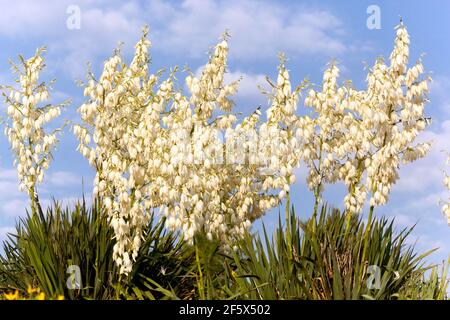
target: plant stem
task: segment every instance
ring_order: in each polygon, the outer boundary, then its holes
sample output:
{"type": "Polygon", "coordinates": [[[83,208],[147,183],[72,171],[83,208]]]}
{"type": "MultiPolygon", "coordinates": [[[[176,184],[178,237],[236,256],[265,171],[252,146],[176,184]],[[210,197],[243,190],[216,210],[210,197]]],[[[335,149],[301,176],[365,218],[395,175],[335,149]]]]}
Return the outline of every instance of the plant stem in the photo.
{"type": "Polygon", "coordinates": [[[344,239],[347,239],[350,229],[350,225],[352,214],[350,212],[346,212],[346,224],[345,228],[344,239]]]}
{"type": "Polygon", "coordinates": [[[317,215],[320,198],[320,194],[321,182],[320,182],[317,187],[315,193],[315,201],[313,213],[312,220],[311,218],[312,228],[313,232],[315,232],[317,221],[317,215]]]}
{"type": "Polygon", "coordinates": [[[292,246],[291,235],[290,212],[290,194],[288,191],[286,198],[285,218],[286,222],[286,235],[288,251],[289,257],[292,258],[292,246]]]}
{"type": "Polygon", "coordinates": [[[122,286],[122,274],[119,274],[119,278],[117,284],[117,289],[115,290],[116,300],[120,300],[120,293],[122,286]]]}
{"type": "Polygon", "coordinates": [[[315,196],[315,201],[313,214],[312,221],[314,222],[314,226],[315,224],[318,208],[320,196],[320,190],[322,182],[321,166],[322,160],[322,148],[323,142],[321,138],[320,142],[319,155],[319,161],[317,169],[317,171],[320,177],[320,181],[316,188],[314,196],[315,196]]]}
{"type": "MultiPolygon", "coordinates": [[[[349,190],[349,194],[353,197],[355,193],[356,187],[359,184],[363,170],[362,166],[363,164],[362,159],[358,159],[358,165],[357,170],[356,181],[353,182],[349,190]]],[[[346,229],[344,235],[344,239],[347,239],[350,226],[351,216],[352,218],[353,213],[347,210],[346,211],[346,229]]]]}
{"type": "MultiPolygon", "coordinates": [[[[288,250],[289,258],[293,259],[292,250],[291,232],[290,215],[290,190],[289,190],[286,195],[286,206],[285,210],[286,230],[286,235],[288,250]]],[[[292,134],[292,133],[290,128],[288,126],[287,131],[288,136],[288,140],[289,142],[292,134]]],[[[287,180],[288,185],[290,185],[290,177],[288,177],[287,180]]]]}
{"type": "Polygon", "coordinates": [[[31,208],[33,218],[35,215],[36,217],[35,202],[35,194],[33,186],[29,191],[31,200],[31,208]]]}
{"type": "Polygon", "coordinates": [[[29,189],[29,193],[31,202],[31,206],[32,216],[36,216],[38,210],[41,210],[38,194],[34,186],[29,189]]]}
{"type": "Polygon", "coordinates": [[[370,206],[369,214],[368,218],[368,222],[365,233],[364,238],[364,244],[361,262],[361,268],[364,268],[365,264],[366,254],[368,246],[369,237],[371,232],[372,222],[373,213],[374,209],[374,206],[370,206]]]}
{"type": "Polygon", "coordinates": [[[315,198],[315,200],[313,214],[313,220],[317,220],[316,219],[318,208],[320,196],[319,194],[320,192],[320,184],[319,184],[316,189],[315,194],[314,192],[315,198]]]}
{"type": "Polygon", "coordinates": [[[199,279],[197,283],[197,285],[199,292],[200,298],[201,300],[205,300],[204,288],[203,277],[199,255],[197,243],[195,243],[196,260],[199,274],[199,279]]]}

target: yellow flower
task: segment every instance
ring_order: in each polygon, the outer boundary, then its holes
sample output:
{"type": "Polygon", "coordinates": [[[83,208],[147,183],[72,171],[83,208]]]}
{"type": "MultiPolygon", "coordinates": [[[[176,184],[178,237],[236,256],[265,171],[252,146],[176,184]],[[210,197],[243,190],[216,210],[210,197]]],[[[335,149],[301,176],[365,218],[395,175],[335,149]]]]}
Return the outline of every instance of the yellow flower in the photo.
{"type": "Polygon", "coordinates": [[[64,300],[64,296],[62,295],[58,295],[57,298],[57,300],[64,300]]]}
{"type": "Polygon", "coordinates": [[[29,285],[27,289],[27,293],[30,295],[37,292],[37,293],[41,291],[40,290],[39,288],[34,288],[29,285]]]}
{"type": "Polygon", "coordinates": [[[38,300],[45,300],[45,293],[42,292],[40,293],[37,295],[36,295],[35,299],[38,300]]]}
{"type": "Polygon", "coordinates": [[[5,299],[8,300],[18,300],[20,298],[19,293],[18,289],[17,291],[16,289],[14,293],[8,293],[4,294],[5,299]]]}

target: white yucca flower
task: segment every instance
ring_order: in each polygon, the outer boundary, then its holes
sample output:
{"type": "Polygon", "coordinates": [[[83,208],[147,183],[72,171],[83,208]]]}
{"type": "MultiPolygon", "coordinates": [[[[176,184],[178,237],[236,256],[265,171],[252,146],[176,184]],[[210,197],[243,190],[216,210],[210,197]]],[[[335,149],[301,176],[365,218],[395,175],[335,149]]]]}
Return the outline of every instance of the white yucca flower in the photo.
{"type": "Polygon", "coordinates": [[[409,49],[409,37],[405,27],[401,24],[398,28],[394,48],[390,57],[390,65],[386,65],[382,59],[378,59],[373,68],[369,70],[367,78],[367,90],[357,91],[349,83],[341,87],[337,84],[339,69],[334,63],[324,72],[322,91],[311,90],[304,104],[313,108],[317,116],[313,120],[306,116],[301,120],[302,138],[305,139],[304,160],[309,168],[308,185],[319,196],[325,183],[333,183],[339,180],[343,181],[348,189],[348,194],[345,198],[345,205],[348,212],[353,213],[361,211],[369,194],[370,196],[370,207],[386,204],[392,185],[398,180],[398,170],[401,164],[411,162],[426,155],[430,147],[430,143],[414,144],[416,138],[426,127],[429,121],[424,115],[424,109],[427,99],[429,77],[421,77],[424,72],[421,60],[408,69],[409,49]]]}
{"type": "Polygon", "coordinates": [[[114,258],[122,273],[129,273],[140,247],[143,230],[152,211],[157,209],[166,219],[167,227],[181,230],[186,241],[192,243],[196,233],[202,232],[210,239],[219,239],[227,250],[231,250],[235,241],[244,235],[254,220],[276,205],[289,191],[289,185],[295,181],[293,171],[300,159],[293,133],[298,90],[292,93],[287,70],[281,65],[278,84],[274,89],[268,123],[260,122],[261,111],[256,111],[236,125],[237,117],[232,112],[233,102],[230,97],[236,93],[239,79],[227,85],[223,80],[227,65],[228,47],[226,35],[220,39],[199,77],[188,75],[185,80],[189,91],[189,97],[174,89],[175,68],[167,80],[158,83],[161,73],[149,74],[147,29],[143,36],[136,46],[135,56],[130,66],[125,65],[118,51],[105,63],[103,72],[98,81],[93,78],[89,79],[84,91],[88,99],[79,109],[84,124],[74,126],[73,131],[80,141],[78,149],[97,170],[93,192],[102,198],[115,234],[114,258]],[[270,158],[266,148],[275,145],[281,158],[268,164],[265,160],[270,158]],[[264,136],[262,145],[253,139],[258,134],[264,136]],[[225,138],[238,143],[227,143],[219,134],[224,131],[225,138]],[[263,170],[268,167],[273,174],[269,175],[263,170]]]}
{"type": "Polygon", "coordinates": [[[8,137],[15,156],[14,164],[17,168],[18,176],[20,181],[19,188],[29,194],[32,200],[32,210],[35,210],[34,204],[38,199],[35,186],[43,180],[44,172],[48,168],[52,155],[52,151],[58,142],[57,133],[61,129],[56,129],[52,131],[46,131],[44,126],[60,115],[61,109],[69,101],[56,105],[45,103],[49,100],[50,84],[39,82],[39,76],[45,65],[42,55],[46,49],[42,48],[37,50],[36,55],[26,60],[20,55],[20,65],[13,64],[13,70],[18,77],[17,82],[20,86],[3,86],[3,94],[7,108],[8,121],[6,123],[5,133],[8,137]]]}
{"type": "Polygon", "coordinates": [[[154,210],[165,216],[167,227],[181,230],[185,240],[192,244],[197,233],[204,233],[208,239],[218,239],[226,250],[232,250],[235,241],[243,236],[254,221],[289,195],[291,185],[296,179],[294,172],[302,159],[309,168],[308,187],[316,193],[316,208],[325,184],[343,181],[349,190],[344,202],[349,213],[360,213],[369,195],[372,208],[387,201],[392,185],[397,181],[399,164],[413,161],[425,155],[430,144],[414,144],[416,137],[429,124],[424,114],[429,78],[422,79],[423,69],[421,62],[408,69],[409,39],[405,27],[399,26],[389,66],[379,59],[368,73],[366,90],[355,90],[349,82],[342,86],[338,85],[339,69],[334,62],[325,70],[321,91],[310,90],[304,104],[313,108],[313,117],[295,115],[302,85],[292,90],[289,73],[282,56],[276,82],[268,81],[273,90],[270,94],[266,120],[262,119],[260,109],[240,121],[233,111],[233,95],[238,91],[239,79],[230,83],[223,81],[227,68],[228,46],[227,35],[223,36],[212,51],[209,60],[198,76],[190,74],[185,78],[188,94],[178,90],[175,81],[176,67],[165,80],[160,80],[162,73],[150,74],[147,29],[135,48],[135,54],[130,66],[124,63],[119,50],[105,62],[102,74],[97,81],[92,75],[83,91],[89,99],[78,109],[84,124],[74,126],[74,132],[79,140],[79,150],[97,171],[94,183],[94,194],[102,198],[115,234],[114,258],[122,273],[129,273],[137,256],[143,235],[143,229],[154,210]]]}

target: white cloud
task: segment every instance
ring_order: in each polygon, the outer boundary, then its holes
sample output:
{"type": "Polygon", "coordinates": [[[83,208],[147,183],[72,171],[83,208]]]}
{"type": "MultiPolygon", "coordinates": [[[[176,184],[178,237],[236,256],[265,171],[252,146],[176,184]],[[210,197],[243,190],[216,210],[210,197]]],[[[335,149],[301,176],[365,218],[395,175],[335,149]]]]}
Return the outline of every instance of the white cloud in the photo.
{"type": "Polygon", "coordinates": [[[421,192],[430,191],[435,192],[443,189],[443,170],[445,167],[446,155],[445,151],[450,151],[450,120],[445,120],[436,131],[428,130],[423,133],[420,138],[420,141],[432,141],[432,147],[429,153],[426,157],[404,167],[400,172],[400,179],[398,183],[393,189],[397,192],[421,192]]]}
{"type": "Polygon", "coordinates": [[[450,77],[446,76],[439,75],[434,77],[433,76],[433,80],[430,86],[431,98],[433,105],[437,105],[437,108],[442,112],[444,116],[450,116],[450,77]]]}
{"type": "Polygon", "coordinates": [[[436,253],[434,254],[439,254],[444,256],[445,259],[448,255],[448,251],[449,252],[447,244],[440,240],[436,240],[432,235],[428,234],[420,234],[418,237],[418,244],[423,248],[427,248],[423,250],[425,250],[438,249],[436,253]]]}
{"type": "MultiPolygon", "coordinates": [[[[41,208],[45,213],[48,208],[53,207],[53,205],[55,201],[63,208],[69,207],[70,208],[74,208],[77,203],[81,202],[82,198],[81,197],[73,196],[67,196],[63,197],[60,197],[54,200],[55,199],[48,198],[44,198],[40,199],[41,208]]],[[[91,195],[87,194],[85,196],[85,200],[88,206],[92,203],[92,199],[91,195]]]]}
{"type": "Polygon", "coordinates": [[[5,217],[16,217],[25,216],[28,209],[28,213],[29,211],[29,200],[25,198],[15,198],[11,199],[1,199],[3,200],[0,204],[0,214],[5,217]]]}
{"type": "Polygon", "coordinates": [[[400,170],[400,179],[394,187],[393,191],[402,193],[419,192],[424,191],[440,183],[443,178],[442,171],[439,169],[443,167],[443,162],[438,152],[435,152],[436,148],[432,148],[428,159],[424,158],[415,163],[409,164],[400,170]],[[429,167],[430,164],[436,167],[429,167]]]}
{"type": "Polygon", "coordinates": [[[6,180],[13,181],[18,181],[17,175],[17,171],[14,169],[4,169],[0,168],[0,181],[6,180]]]}
{"type": "Polygon", "coordinates": [[[442,200],[446,199],[449,195],[443,184],[446,155],[442,150],[450,150],[450,119],[442,123],[438,129],[425,131],[419,140],[424,141],[433,141],[433,146],[429,153],[426,157],[404,167],[400,171],[400,179],[393,189],[393,193],[391,196],[392,201],[384,211],[396,217],[400,216],[401,222],[411,222],[415,219],[420,219],[421,223],[431,226],[445,228],[445,220],[441,211],[442,200]],[[407,221],[401,216],[407,216],[413,218],[407,221]]]}
{"type": "Polygon", "coordinates": [[[25,33],[27,36],[46,35],[55,34],[59,32],[58,24],[61,23],[60,29],[61,28],[65,27],[65,12],[67,5],[64,5],[64,1],[54,1],[41,2],[29,0],[16,1],[12,2],[7,0],[0,0],[0,6],[2,9],[2,17],[0,20],[0,34],[12,37],[18,36],[23,37],[25,33]]]}
{"type": "Polygon", "coordinates": [[[133,43],[137,41],[141,30],[145,23],[145,15],[143,15],[138,1],[132,1],[128,3],[123,3],[119,1],[61,0],[34,1],[26,0],[13,2],[0,0],[0,6],[2,10],[2,19],[0,19],[0,35],[12,38],[35,39],[43,39],[39,46],[48,45],[49,49],[48,59],[51,60],[50,68],[58,67],[68,72],[70,76],[83,79],[86,72],[86,62],[95,61],[100,57],[104,59],[106,54],[110,54],[120,41],[127,41],[129,50],[133,47],[133,43]],[[81,29],[68,30],[66,23],[70,15],[65,11],[72,5],[80,6],[81,29]]]}
{"type": "Polygon", "coordinates": [[[409,215],[403,214],[397,214],[394,216],[395,220],[395,224],[401,227],[406,228],[410,228],[414,226],[417,222],[417,220],[413,220],[415,219],[409,215]]]}
{"type": "Polygon", "coordinates": [[[112,6],[107,9],[92,6],[92,2],[88,2],[82,9],[81,16],[81,30],[64,30],[64,34],[58,37],[52,41],[51,46],[55,53],[58,54],[57,62],[59,67],[68,71],[72,77],[79,79],[83,79],[86,72],[86,62],[93,62],[95,67],[99,59],[103,60],[112,53],[113,49],[117,47],[120,42],[125,42],[124,51],[129,53],[138,40],[142,28],[146,22],[139,17],[139,9],[133,3],[116,6],[112,6]]]}
{"type": "Polygon", "coordinates": [[[175,4],[171,5],[158,1],[148,6],[148,12],[162,12],[165,18],[154,29],[155,43],[168,51],[184,52],[193,57],[202,56],[205,51],[218,37],[224,30],[229,29],[232,35],[230,53],[232,57],[246,60],[271,57],[275,56],[279,51],[286,51],[293,54],[331,54],[335,55],[345,52],[347,48],[344,44],[343,37],[345,33],[342,21],[329,11],[291,4],[287,6],[277,3],[254,1],[214,1],[186,0],[179,5],[175,4]]]}
{"type": "Polygon", "coordinates": [[[25,211],[28,204],[26,200],[26,195],[18,190],[18,181],[17,172],[13,169],[0,168],[0,218],[10,218],[24,215],[26,211],[25,211]]]}
{"type": "Polygon", "coordinates": [[[45,180],[46,182],[47,183],[57,187],[69,187],[75,185],[81,184],[81,180],[80,176],[74,173],[67,171],[57,171],[47,175],[47,176],[45,180]]]}
{"type": "Polygon", "coordinates": [[[18,186],[18,180],[17,175],[12,175],[12,174],[9,169],[8,171],[7,169],[5,173],[0,167],[0,202],[2,198],[6,199],[10,199],[12,198],[19,197],[22,193],[19,191],[18,186]]]}
{"type": "Polygon", "coordinates": [[[245,101],[251,101],[255,106],[248,106],[255,108],[258,106],[256,104],[267,100],[265,96],[259,91],[258,85],[266,87],[266,80],[264,75],[260,74],[251,74],[239,71],[232,72],[225,73],[224,79],[227,84],[238,79],[242,79],[241,80],[238,87],[238,91],[236,95],[236,99],[241,99],[245,101]]]}
{"type": "Polygon", "coordinates": [[[440,208],[440,202],[444,199],[447,194],[447,193],[444,189],[440,192],[426,194],[411,201],[409,203],[406,207],[413,209],[421,209],[433,207],[440,208]]]}
{"type": "MultiPolygon", "coordinates": [[[[0,217],[8,220],[25,215],[30,206],[30,202],[27,195],[24,193],[19,191],[17,174],[15,169],[4,169],[0,168],[0,217]]],[[[54,201],[48,198],[48,189],[61,188],[69,188],[75,185],[81,185],[81,178],[74,173],[66,171],[55,171],[57,172],[48,173],[45,177],[45,183],[39,187],[41,197],[40,201],[43,207],[46,207],[54,201]]],[[[67,197],[67,196],[57,200],[61,200],[63,204],[69,204],[74,202],[78,197],[67,197]]]]}
{"type": "Polygon", "coordinates": [[[227,28],[232,33],[230,54],[232,58],[247,60],[273,58],[280,51],[286,51],[288,55],[307,54],[322,54],[335,56],[343,53],[355,44],[344,40],[346,33],[343,22],[331,12],[323,9],[296,4],[285,5],[280,3],[266,2],[252,0],[238,1],[186,0],[181,2],[155,1],[144,3],[136,0],[127,2],[114,1],[64,0],[33,1],[29,0],[10,2],[0,1],[3,10],[0,22],[0,34],[13,38],[19,37],[27,39],[44,38],[48,45],[53,59],[52,66],[56,63],[73,77],[84,78],[87,60],[96,62],[110,54],[119,41],[126,42],[125,51],[130,52],[134,43],[138,40],[141,28],[147,23],[151,29],[150,37],[154,45],[154,50],[180,57],[202,57],[208,49],[227,28]],[[81,11],[81,30],[67,30],[66,21],[69,16],[66,12],[68,6],[73,4],[78,5],[81,11]]]}

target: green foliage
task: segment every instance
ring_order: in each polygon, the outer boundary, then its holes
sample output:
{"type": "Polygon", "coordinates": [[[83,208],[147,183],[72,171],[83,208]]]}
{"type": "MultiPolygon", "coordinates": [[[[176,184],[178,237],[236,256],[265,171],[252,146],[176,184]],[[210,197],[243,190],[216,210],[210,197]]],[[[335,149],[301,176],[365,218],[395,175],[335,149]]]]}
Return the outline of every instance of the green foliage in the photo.
{"type": "Polygon", "coordinates": [[[133,269],[126,280],[125,286],[128,287],[128,294],[124,297],[129,298],[131,292],[137,299],[142,299],[146,297],[152,299],[188,299],[194,290],[195,280],[186,276],[193,267],[195,259],[195,255],[192,250],[179,235],[177,232],[167,231],[164,227],[165,219],[161,219],[155,222],[152,215],[152,219],[146,229],[145,239],[139,250],[139,254],[134,264],[133,269]]]}
{"type": "Polygon", "coordinates": [[[183,258],[184,263],[183,266],[184,274],[178,272],[176,276],[181,276],[178,287],[164,287],[159,285],[163,282],[156,283],[152,281],[147,282],[146,286],[150,288],[152,286],[162,294],[162,299],[215,300],[223,300],[234,299],[240,296],[239,292],[233,292],[234,288],[230,286],[230,280],[232,276],[233,268],[235,268],[232,256],[226,254],[221,247],[219,241],[209,241],[203,234],[197,234],[194,239],[194,246],[185,246],[183,258]]]}
{"type": "Polygon", "coordinates": [[[95,299],[103,299],[111,296],[114,291],[114,285],[118,280],[118,274],[112,259],[113,242],[111,241],[113,234],[106,218],[103,216],[100,203],[96,200],[91,209],[88,209],[84,201],[76,204],[73,210],[68,207],[63,209],[56,201],[45,213],[39,209],[35,215],[27,214],[26,218],[21,218],[16,227],[16,233],[8,237],[4,244],[4,257],[0,257],[1,265],[0,273],[6,281],[4,287],[25,290],[29,285],[41,288],[47,296],[63,295],[68,298],[77,298],[89,296],[95,299]],[[79,267],[81,272],[81,289],[69,290],[65,284],[70,275],[66,272],[69,265],[75,265],[79,267]]]}
{"type": "Polygon", "coordinates": [[[230,280],[233,276],[236,267],[233,259],[231,255],[223,250],[218,241],[209,241],[205,236],[200,234],[195,237],[195,246],[190,249],[195,251],[196,259],[196,264],[191,270],[189,276],[195,278],[196,282],[196,289],[194,298],[204,300],[229,300],[239,298],[242,294],[239,289],[232,286],[230,280]]]}
{"type": "Polygon", "coordinates": [[[194,246],[187,245],[176,232],[167,231],[164,227],[165,220],[152,218],[145,231],[145,237],[132,272],[126,277],[120,278],[112,258],[113,246],[113,233],[97,199],[89,209],[84,200],[73,208],[63,208],[56,202],[44,214],[41,209],[34,215],[28,215],[19,221],[14,235],[10,235],[4,245],[4,256],[0,257],[0,293],[17,289],[24,293],[29,286],[42,289],[46,296],[62,295],[70,299],[293,299],[447,299],[449,261],[440,271],[438,266],[425,267],[424,259],[431,251],[419,255],[405,242],[413,228],[396,231],[393,222],[383,218],[370,220],[370,227],[355,215],[349,217],[335,209],[322,208],[317,217],[303,222],[297,218],[293,209],[288,212],[287,225],[283,226],[280,218],[274,234],[270,238],[264,226],[261,234],[247,235],[234,252],[224,252],[218,242],[210,241],[200,234],[195,237],[194,246]],[[78,265],[81,271],[82,287],[78,290],[68,290],[66,282],[70,274],[66,273],[68,265],[78,265]],[[374,273],[370,271],[369,266],[379,266],[379,287],[370,289],[368,285],[374,273]]]}
{"type": "MultiPolygon", "coordinates": [[[[287,232],[280,222],[271,241],[264,227],[264,238],[248,236],[241,244],[244,260],[237,254],[234,259],[237,266],[237,274],[234,283],[242,291],[248,291],[241,297],[247,299],[390,299],[401,298],[405,295],[398,294],[407,286],[411,286],[411,280],[426,272],[423,259],[434,250],[418,255],[414,251],[414,247],[406,245],[406,240],[412,229],[406,229],[396,233],[392,222],[384,218],[370,220],[370,228],[355,216],[348,217],[335,209],[329,210],[324,206],[317,219],[312,218],[305,222],[299,220],[292,209],[288,218],[287,232]],[[370,271],[369,266],[378,266],[380,271],[379,286],[374,287],[370,277],[376,273],[370,271]],[[367,236],[367,249],[365,255],[362,254],[367,236]]],[[[443,284],[439,281],[429,281],[428,285],[443,293],[443,284]]],[[[443,294],[436,294],[435,298],[443,298],[443,294]]]]}
{"type": "Polygon", "coordinates": [[[435,265],[428,270],[417,272],[409,279],[396,296],[398,299],[407,300],[439,300],[448,299],[448,289],[450,281],[448,271],[449,273],[450,259],[445,262],[441,266],[435,265]]]}
{"type": "Polygon", "coordinates": [[[63,295],[71,299],[115,299],[126,298],[133,299],[148,298],[156,299],[163,295],[162,286],[179,290],[181,296],[189,286],[184,276],[193,256],[185,255],[184,243],[175,233],[164,231],[164,220],[156,220],[152,218],[146,229],[145,237],[132,273],[127,278],[121,278],[113,260],[113,231],[97,199],[89,210],[84,200],[72,209],[68,207],[63,209],[56,201],[44,214],[40,208],[36,214],[29,214],[16,225],[16,232],[8,237],[4,244],[4,256],[0,257],[0,292],[15,289],[25,292],[29,286],[41,288],[47,296],[63,295]],[[68,289],[66,282],[70,276],[66,269],[71,265],[79,266],[81,273],[81,289],[68,289]]]}

